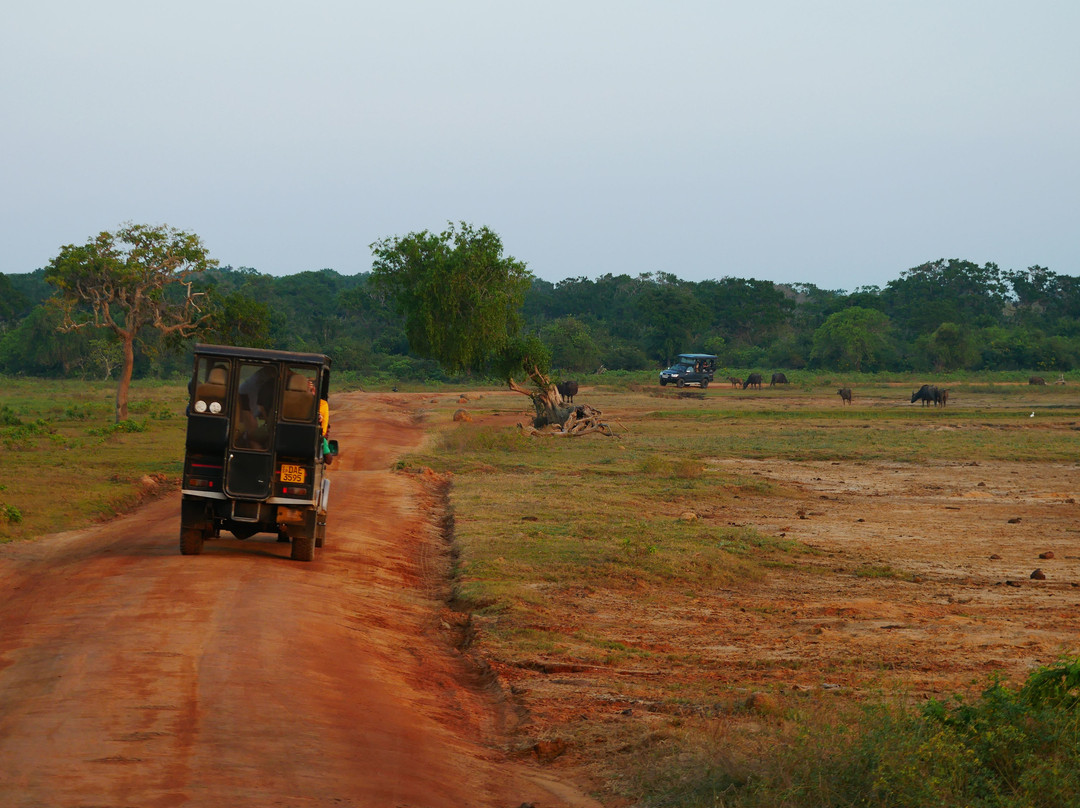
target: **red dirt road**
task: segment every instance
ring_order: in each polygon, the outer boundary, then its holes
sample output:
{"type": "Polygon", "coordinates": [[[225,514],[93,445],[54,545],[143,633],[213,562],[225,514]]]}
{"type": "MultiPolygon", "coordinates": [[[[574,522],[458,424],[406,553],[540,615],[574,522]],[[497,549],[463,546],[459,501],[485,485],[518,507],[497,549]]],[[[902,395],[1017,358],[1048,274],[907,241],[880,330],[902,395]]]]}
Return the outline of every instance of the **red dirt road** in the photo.
{"type": "Polygon", "coordinates": [[[335,397],[334,432],[345,452],[334,466],[327,542],[310,565],[288,560],[289,547],[266,535],[209,542],[202,556],[184,557],[178,553],[179,494],[171,493],[121,519],[91,529],[0,547],[0,806],[106,808],[172,806],[424,806],[593,806],[592,800],[497,751],[501,728],[498,706],[464,659],[452,648],[439,614],[445,564],[443,543],[426,516],[431,494],[418,478],[387,471],[395,457],[422,439],[422,431],[388,399],[354,393],[335,397]]]}

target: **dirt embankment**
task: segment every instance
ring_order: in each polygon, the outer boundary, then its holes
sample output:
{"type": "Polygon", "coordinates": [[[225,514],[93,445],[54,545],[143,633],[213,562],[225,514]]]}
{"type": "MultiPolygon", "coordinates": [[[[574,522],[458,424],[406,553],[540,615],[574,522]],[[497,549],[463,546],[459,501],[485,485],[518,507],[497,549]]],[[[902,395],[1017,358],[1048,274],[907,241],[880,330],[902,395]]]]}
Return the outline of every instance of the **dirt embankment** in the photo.
{"type": "Polygon", "coordinates": [[[491,690],[454,648],[440,611],[447,550],[428,517],[431,490],[414,477],[387,471],[394,458],[423,437],[400,399],[349,394],[335,397],[333,429],[344,450],[334,466],[328,540],[311,564],[294,563],[273,536],[212,541],[200,557],[178,555],[179,497],[169,495],[107,525],[0,548],[0,804],[16,806],[403,806],[593,806],[578,790],[500,752],[500,710],[491,690]]]}

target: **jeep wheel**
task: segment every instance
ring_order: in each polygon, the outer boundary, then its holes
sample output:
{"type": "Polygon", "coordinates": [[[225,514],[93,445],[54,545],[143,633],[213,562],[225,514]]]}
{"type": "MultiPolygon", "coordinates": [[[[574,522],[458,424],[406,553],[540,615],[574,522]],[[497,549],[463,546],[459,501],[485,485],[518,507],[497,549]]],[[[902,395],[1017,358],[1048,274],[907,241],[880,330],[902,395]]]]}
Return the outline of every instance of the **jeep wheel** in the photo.
{"type": "Polygon", "coordinates": [[[182,528],[180,536],[180,550],[182,555],[197,555],[202,553],[205,534],[200,528],[182,528]]]}
{"type": "Polygon", "coordinates": [[[703,379],[700,384],[701,389],[705,389],[708,387],[709,383],[708,379],[703,379]]]}
{"type": "Polygon", "coordinates": [[[682,388],[685,387],[685,381],[684,379],[680,377],[676,383],[678,388],[682,388]]]}
{"type": "Polygon", "coordinates": [[[667,385],[667,381],[662,379],[661,379],[659,383],[662,387],[667,385]]]}
{"type": "Polygon", "coordinates": [[[315,543],[315,535],[308,536],[296,536],[292,541],[291,560],[310,562],[314,559],[315,543]]]}

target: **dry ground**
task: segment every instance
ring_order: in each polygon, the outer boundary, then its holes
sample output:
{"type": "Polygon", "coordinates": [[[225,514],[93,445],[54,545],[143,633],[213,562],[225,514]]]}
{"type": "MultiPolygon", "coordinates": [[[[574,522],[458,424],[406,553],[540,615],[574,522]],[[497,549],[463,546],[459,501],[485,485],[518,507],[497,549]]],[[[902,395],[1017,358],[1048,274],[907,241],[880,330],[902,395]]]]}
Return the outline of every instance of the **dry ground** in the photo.
{"type": "MultiPolygon", "coordinates": [[[[647,653],[622,666],[573,665],[539,657],[498,669],[522,709],[521,732],[569,743],[567,762],[583,762],[593,771],[603,770],[605,757],[634,747],[649,729],[660,742],[689,718],[714,722],[715,732],[739,746],[765,722],[782,722],[786,708],[823,700],[859,701],[899,695],[919,699],[982,689],[994,672],[1020,683],[1032,669],[1080,651],[1080,469],[1077,463],[1006,462],[854,463],[751,460],[727,457],[708,460],[708,468],[763,480],[762,494],[745,485],[737,497],[693,507],[697,518],[725,525],[752,527],[767,536],[797,539],[817,552],[769,570],[765,577],[709,592],[686,592],[642,584],[633,592],[602,590],[560,593],[557,605],[568,634],[582,629],[647,653]],[[1030,578],[1038,568],[1046,579],[1030,578]]],[[[837,398],[822,397],[807,406],[837,406],[837,398]]],[[[633,415],[621,415],[630,434],[634,429],[633,415]]]]}

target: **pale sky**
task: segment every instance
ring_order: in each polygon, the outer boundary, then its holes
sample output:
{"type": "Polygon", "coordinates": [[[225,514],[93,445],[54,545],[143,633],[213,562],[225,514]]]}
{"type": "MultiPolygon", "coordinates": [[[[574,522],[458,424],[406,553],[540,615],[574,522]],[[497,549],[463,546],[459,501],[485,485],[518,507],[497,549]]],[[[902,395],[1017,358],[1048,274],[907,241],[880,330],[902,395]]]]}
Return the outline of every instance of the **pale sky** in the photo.
{"type": "Polygon", "coordinates": [[[39,0],[6,4],[0,23],[0,273],[23,273],[45,266],[60,248],[129,222],[169,225],[199,234],[220,263],[280,275],[327,268],[349,275],[370,270],[372,241],[462,221],[496,230],[507,250],[545,280],[663,271],[691,281],[732,276],[848,289],[887,282],[926,260],[960,258],[1019,270],[1038,263],[1060,274],[1080,276],[1080,4],[1074,0],[825,0],[550,2],[396,0],[377,2],[39,0]]]}

